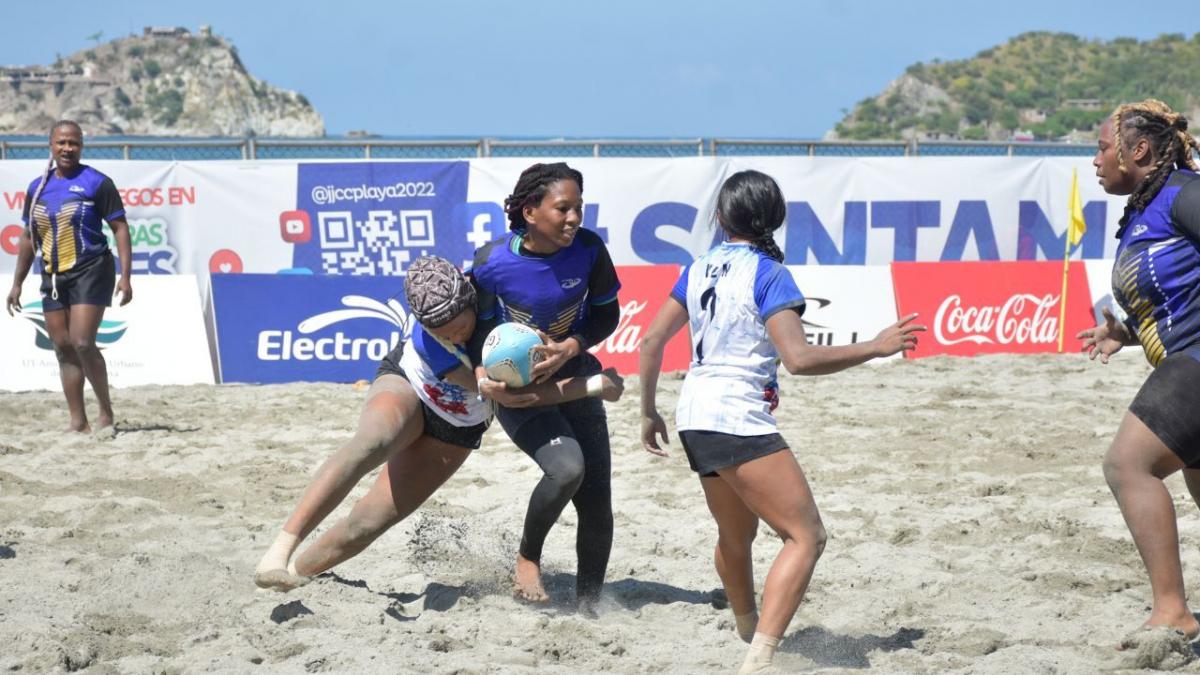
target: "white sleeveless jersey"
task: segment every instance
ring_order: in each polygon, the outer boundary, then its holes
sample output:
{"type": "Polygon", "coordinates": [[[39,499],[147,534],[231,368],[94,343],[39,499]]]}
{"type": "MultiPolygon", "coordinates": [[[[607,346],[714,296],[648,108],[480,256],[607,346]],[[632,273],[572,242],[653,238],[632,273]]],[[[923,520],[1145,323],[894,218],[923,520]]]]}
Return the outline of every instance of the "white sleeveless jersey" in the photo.
{"type": "Polygon", "coordinates": [[[805,301],[786,267],[747,244],[726,242],[704,254],[685,269],[671,294],[687,308],[692,347],[691,362],[678,402],[676,420],[677,430],[705,430],[744,436],[764,435],[776,432],[776,423],[772,413],[778,402],[777,368],[779,356],[767,333],[765,321],[776,312],[796,308],[803,312],[805,301]]]}
{"type": "Polygon", "coordinates": [[[465,354],[459,347],[439,340],[415,322],[412,334],[401,355],[400,365],[417,396],[442,419],[457,427],[469,427],[487,421],[493,412],[489,402],[482,400],[474,393],[442,379],[448,372],[470,363],[465,354]],[[453,354],[447,347],[455,348],[453,354]]]}

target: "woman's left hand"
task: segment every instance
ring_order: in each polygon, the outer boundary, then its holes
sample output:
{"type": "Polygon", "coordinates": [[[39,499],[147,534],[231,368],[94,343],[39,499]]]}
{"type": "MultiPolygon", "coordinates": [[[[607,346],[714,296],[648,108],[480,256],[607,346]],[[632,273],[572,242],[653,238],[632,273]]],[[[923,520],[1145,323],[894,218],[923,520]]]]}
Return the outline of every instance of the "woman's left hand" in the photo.
{"type": "Polygon", "coordinates": [[[557,372],[565,363],[579,354],[581,350],[581,346],[578,340],[573,337],[569,337],[559,342],[550,341],[544,333],[537,331],[545,344],[537,349],[542,353],[542,360],[534,366],[531,372],[534,383],[544,382],[557,372]]]}
{"type": "Polygon", "coordinates": [[[121,294],[121,299],[118,306],[127,305],[132,299],[133,293],[130,281],[127,275],[124,275],[117,281],[115,294],[121,294]]]}

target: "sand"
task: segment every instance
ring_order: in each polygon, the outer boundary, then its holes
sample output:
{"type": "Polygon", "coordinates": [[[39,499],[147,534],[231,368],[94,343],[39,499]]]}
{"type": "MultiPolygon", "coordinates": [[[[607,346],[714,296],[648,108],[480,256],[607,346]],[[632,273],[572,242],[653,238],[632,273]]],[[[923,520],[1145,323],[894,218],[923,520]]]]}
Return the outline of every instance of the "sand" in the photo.
{"type": "MultiPolygon", "coordinates": [[[[67,418],[59,392],[0,393],[0,670],[118,672],[733,673],[745,651],[720,600],[710,558],[716,530],[677,442],[669,459],[654,458],[639,446],[637,392],[610,406],[616,537],[600,618],[591,620],[572,611],[574,515],[569,507],[548,541],[544,559],[552,606],[531,608],[510,598],[509,577],[526,500],[540,473],[495,427],[457,475],[419,511],[353,560],[288,595],[255,589],[251,572],[318,464],[352,431],[365,393],[347,385],[299,384],[283,386],[138,387],[115,392],[119,434],[107,441],[62,432],[67,418]]],[[[1147,616],[1149,591],[1139,559],[1099,467],[1124,408],[1149,370],[1133,349],[1105,368],[1078,356],[951,358],[890,362],[821,378],[785,378],[778,419],[808,475],[831,537],[807,597],[783,640],[780,671],[914,673],[1088,673],[1150,664],[1200,673],[1189,646],[1159,644],[1138,654],[1119,654],[1111,647],[1147,616]]],[[[1190,592],[1200,580],[1200,515],[1177,476],[1169,481],[1180,515],[1185,573],[1190,592]]],[[[754,548],[760,583],[779,543],[765,526],[754,548]]],[[[660,408],[671,412],[681,381],[667,376],[661,385],[660,408]]]]}

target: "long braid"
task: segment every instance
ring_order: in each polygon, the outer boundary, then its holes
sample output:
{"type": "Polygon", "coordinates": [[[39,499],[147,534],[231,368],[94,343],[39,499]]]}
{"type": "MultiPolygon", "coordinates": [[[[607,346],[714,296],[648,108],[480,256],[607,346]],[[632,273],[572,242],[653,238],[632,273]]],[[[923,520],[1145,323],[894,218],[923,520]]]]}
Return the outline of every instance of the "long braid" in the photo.
{"type": "Polygon", "coordinates": [[[561,180],[572,180],[576,182],[582,194],[583,188],[583,178],[582,173],[570,167],[565,163],[559,162],[547,164],[541,163],[532,165],[522,172],[512,193],[504,200],[504,208],[509,221],[509,229],[515,231],[525,229],[527,224],[523,212],[525,207],[539,205],[552,184],[561,180]]]}
{"type": "Polygon", "coordinates": [[[738,172],[729,177],[722,186],[717,199],[717,215],[719,223],[730,234],[746,240],[750,245],[778,262],[784,262],[784,255],[774,240],[774,233],[783,223],[786,217],[786,203],[777,183],[769,176],[757,171],[748,170],[738,172]]]}
{"type": "Polygon", "coordinates": [[[1144,137],[1154,149],[1157,160],[1154,167],[1135,188],[1128,201],[1126,212],[1145,209],[1162,188],[1170,174],[1177,168],[1188,168],[1194,171],[1200,170],[1192,152],[1200,152],[1200,143],[1187,132],[1188,120],[1161,101],[1148,99],[1139,103],[1125,104],[1118,107],[1111,117],[1119,167],[1122,172],[1126,172],[1124,151],[1144,137]]]}

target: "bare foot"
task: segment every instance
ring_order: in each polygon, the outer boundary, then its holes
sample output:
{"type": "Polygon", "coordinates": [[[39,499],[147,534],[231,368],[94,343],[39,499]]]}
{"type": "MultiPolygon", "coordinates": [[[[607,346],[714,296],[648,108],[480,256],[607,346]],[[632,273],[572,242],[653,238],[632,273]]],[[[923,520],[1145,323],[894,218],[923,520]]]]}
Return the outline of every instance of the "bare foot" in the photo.
{"type": "Polygon", "coordinates": [[[529,560],[518,554],[514,574],[514,581],[513,594],[518,599],[535,603],[547,603],[550,599],[542,585],[540,575],[540,567],[538,563],[529,560]]]}
{"type": "Polygon", "coordinates": [[[68,428],[68,431],[80,433],[91,433],[91,427],[87,420],[85,419],[81,421],[76,421],[72,420],[68,428]]]}
{"type": "Polygon", "coordinates": [[[310,577],[293,574],[284,569],[275,569],[255,572],[254,582],[260,588],[273,590],[281,592],[286,592],[305,585],[311,581],[310,577]]]}
{"type": "Polygon", "coordinates": [[[1149,620],[1138,629],[1127,635],[1117,646],[1118,651],[1137,648],[1144,637],[1154,633],[1173,631],[1177,633],[1185,640],[1189,642],[1200,636],[1200,623],[1190,612],[1172,619],[1160,620],[1160,618],[1152,615],[1149,620]]]}
{"type": "Polygon", "coordinates": [[[114,419],[111,411],[107,413],[101,412],[97,418],[97,428],[102,428],[114,426],[114,419]]]}

